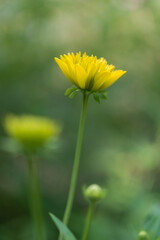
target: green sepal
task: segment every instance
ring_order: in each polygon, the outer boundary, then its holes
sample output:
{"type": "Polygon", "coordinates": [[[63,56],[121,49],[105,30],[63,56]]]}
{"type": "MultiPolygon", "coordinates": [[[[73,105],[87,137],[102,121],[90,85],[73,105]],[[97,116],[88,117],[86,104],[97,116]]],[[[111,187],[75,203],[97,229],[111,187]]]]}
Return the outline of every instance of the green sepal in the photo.
{"type": "Polygon", "coordinates": [[[69,95],[68,97],[72,99],[77,93],[81,91],[82,93],[89,94],[87,95],[93,94],[93,98],[94,98],[96,102],[100,103],[101,98],[102,100],[106,100],[108,99],[106,95],[107,91],[106,90],[102,90],[98,92],[87,90],[81,89],[77,87],[73,87],[75,86],[72,87],[67,89],[65,93],[65,96],[69,95]]]}
{"type": "Polygon", "coordinates": [[[100,104],[100,98],[98,94],[97,93],[93,93],[94,100],[100,104]]]}
{"type": "Polygon", "coordinates": [[[69,95],[69,98],[73,99],[74,97],[77,93],[78,92],[81,90],[77,88],[69,95]]]}
{"type": "Polygon", "coordinates": [[[65,93],[65,96],[69,95],[69,99],[70,97],[71,99],[75,97],[73,96],[75,96],[77,92],[81,91],[82,90],[77,87],[70,87],[72,88],[68,88],[65,93]]]}
{"type": "Polygon", "coordinates": [[[69,94],[77,89],[77,87],[72,87],[70,88],[69,88],[66,90],[64,95],[66,96],[69,95],[69,94]]]}
{"type": "Polygon", "coordinates": [[[106,100],[108,99],[106,90],[105,92],[100,92],[99,95],[101,99],[106,100]]]}
{"type": "Polygon", "coordinates": [[[63,236],[64,240],[77,240],[73,234],[68,228],[68,227],[61,222],[58,218],[51,213],[49,213],[50,216],[53,222],[54,222],[58,229],[60,233],[63,236]]]}
{"type": "Polygon", "coordinates": [[[105,90],[98,92],[93,92],[93,96],[96,102],[97,101],[99,104],[101,99],[103,100],[107,100],[108,99],[106,95],[107,91],[105,90]]]}

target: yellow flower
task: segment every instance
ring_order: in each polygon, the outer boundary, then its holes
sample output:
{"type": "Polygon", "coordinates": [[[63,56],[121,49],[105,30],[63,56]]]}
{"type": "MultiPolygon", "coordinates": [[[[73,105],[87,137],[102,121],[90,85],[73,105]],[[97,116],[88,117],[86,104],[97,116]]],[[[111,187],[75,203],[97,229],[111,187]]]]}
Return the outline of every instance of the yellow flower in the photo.
{"type": "Polygon", "coordinates": [[[32,149],[36,149],[34,148],[40,147],[51,137],[53,137],[59,135],[61,129],[59,125],[52,120],[49,119],[44,117],[40,117],[29,115],[16,116],[14,115],[8,115],[5,120],[5,127],[7,132],[10,136],[15,138],[20,142],[26,147],[32,149]]]}
{"type": "Polygon", "coordinates": [[[56,58],[55,59],[55,60],[66,77],[75,85],[79,88],[85,90],[87,90],[97,92],[109,87],[111,85],[117,80],[124,74],[127,72],[125,71],[119,70],[115,70],[115,67],[112,65],[108,65],[106,60],[103,58],[97,59],[97,57],[92,55],[93,56],[87,56],[85,52],[82,57],[80,52],[75,55],[72,53],[68,53],[66,56],[65,54],[60,56],[60,59],[56,58]]]}

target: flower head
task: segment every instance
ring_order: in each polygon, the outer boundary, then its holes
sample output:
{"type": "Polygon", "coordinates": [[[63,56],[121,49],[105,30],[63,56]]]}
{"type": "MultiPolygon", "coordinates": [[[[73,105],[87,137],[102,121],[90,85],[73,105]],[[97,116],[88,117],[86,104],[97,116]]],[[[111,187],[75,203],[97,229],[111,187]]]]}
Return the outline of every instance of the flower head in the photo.
{"type": "Polygon", "coordinates": [[[95,184],[93,184],[88,187],[84,189],[83,188],[83,192],[85,197],[92,202],[93,200],[93,202],[97,202],[104,198],[106,194],[106,190],[102,189],[99,185],[95,184]]]}
{"type": "Polygon", "coordinates": [[[124,74],[127,72],[125,71],[119,70],[115,70],[115,67],[112,65],[108,65],[106,60],[103,58],[97,59],[97,57],[93,55],[89,56],[84,53],[81,57],[81,52],[80,52],[75,55],[72,53],[68,53],[66,56],[65,54],[60,56],[60,60],[59,58],[55,58],[55,60],[66,77],[75,85],[79,88],[83,90],[86,90],[96,92],[100,91],[107,88],[111,85],[117,80],[124,74]]]}
{"type": "Polygon", "coordinates": [[[61,129],[59,125],[55,122],[54,121],[44,117],[40,117],[29,115],[16,116],[14,115],[8,115],[5,120],[5,128],[7,132],[10,136],[15,138],[20,142],[26,147],[32,149],[34,149],[40,147],[51,137],[57,136],[59,134],[61,129]]]}

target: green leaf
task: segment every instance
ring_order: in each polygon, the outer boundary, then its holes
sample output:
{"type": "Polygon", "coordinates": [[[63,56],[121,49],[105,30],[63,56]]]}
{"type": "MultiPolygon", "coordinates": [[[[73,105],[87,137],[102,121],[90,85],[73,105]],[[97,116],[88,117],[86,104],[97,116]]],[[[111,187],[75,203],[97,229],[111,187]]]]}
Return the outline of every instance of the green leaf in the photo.
{"type": "Polygon", "coordinates": [[[100,98],[98,94],[93,94],[93,96],[96,102],[98,102],[100,105],[100,98]]]}
{"type": "Polygon", "coordinates": [[[59,230],[62,235],[64,239],[65,240],[77,240],[70,230],[69,230],[67,226],[62,223],[58,218],[51,213],[48,214],[52,217],[51,218],[59,230]]]}
{"type": "Polygon", "coordinates": [[[65,96],[69,95],[71,92],[76,90],[78,88],[76,87],[70,87],[72,88],[68,88],[65,93],[65,96]]]}

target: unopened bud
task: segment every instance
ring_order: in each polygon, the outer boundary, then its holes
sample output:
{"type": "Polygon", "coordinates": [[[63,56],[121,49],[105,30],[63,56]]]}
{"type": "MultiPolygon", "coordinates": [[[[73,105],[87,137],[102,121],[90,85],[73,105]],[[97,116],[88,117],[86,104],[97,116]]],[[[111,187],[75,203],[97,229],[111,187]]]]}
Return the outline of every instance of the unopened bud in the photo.
{"type": "Polygon", "coordinates": [[[93,184],[91,185],[83,190],[84,194],[85,197],[89,200],[93,202],[97,202],[104,198],[106,194],[106,190],[101,188],[100,186],[96,184],[93,184]]]}
{"type": "Polygon", "coordinates": [[[138,240],[149,240],[149,236],[147,232],[143,230],[139,232],[138,236],[138,240]]]}

